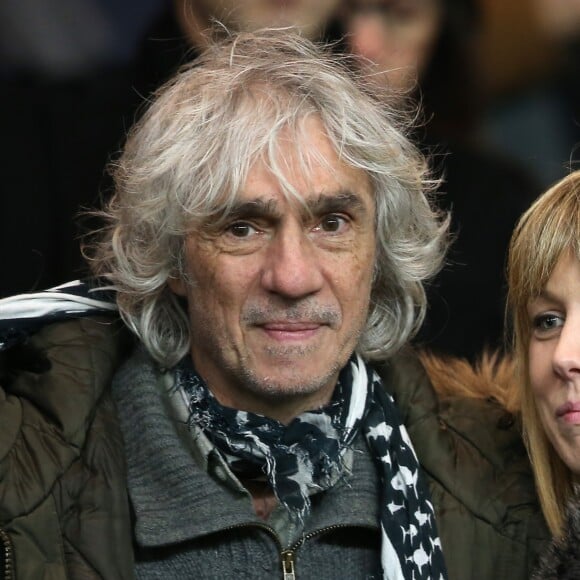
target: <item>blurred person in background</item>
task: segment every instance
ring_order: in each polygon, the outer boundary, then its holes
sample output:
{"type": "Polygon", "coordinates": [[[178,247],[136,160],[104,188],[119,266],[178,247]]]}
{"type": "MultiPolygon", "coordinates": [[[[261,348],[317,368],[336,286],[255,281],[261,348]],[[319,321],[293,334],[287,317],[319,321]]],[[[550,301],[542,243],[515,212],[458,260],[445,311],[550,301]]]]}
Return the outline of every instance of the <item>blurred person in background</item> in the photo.
{"type": "Polygon", "coordinates": [[[325,35],[329,24],[335,15],[339,0],[319,0],[315,2],[308,0],[295,0],[284,2],[277,0],[215,0],[174,0],[175,10],[182,29],[187,32],[193,46],[199,46],[206,43],[205,33],[212,20],[222,23],[231,30],[255,30],[268,27],[298,27],[305,37],[315,39],[325,35]]]}
{"type": "Polygon", "coordinates": [[[541,505],[547,522],[556,539],[533,578],[545,580],[580,578],[580,507],[576,486],[580,473],[580,171],[576,171],[559,182],[538,199],[521,220],[514,234],[509,253],[509,304],[514,323],[515,353],[518,366],[523,429],[534,472],[541,505]]]}
{"type": "Polygon", "coordinates": [[[81,209],[94,206],[99,195],[109,196],[111,181],[104,167],[117,153],[142,104],[183,64],[192,59],[205,44],[204,32],[215,18],[230,30],[249,30],[265,26],[299,26],[308,37],[339,37],[333,27],[333,15],[339,0],[280,2],[276,0],[213,1],[205,0],[123,0],[56,0],[48,5],[42,0],[9,1],[0,5],[0,73],[3,89],[0,95],[0,122],[3,138],[1,154],[3,175],[0,196],[0,263],[9,274],[0,281],[0,296],[52,286],[86,273],[77,237],[92,224],[80,227],[75,220],[81,209]]]}
{"type": "Polygon", "coordinates": [[[518,218],[538,192],[538,186],[519,166],[481,144],[478,133],[482,107],[475,50],[481,15],[476,0],[349,0],[345,9],[345,26],[348,44],[364,70],[371,73],[374,82],[399,95],[402,105],[410,101],[423,106],[424,126],[416,131],[416,137],[443,179],[438,198],[440,206],[452,213],[452,229],[455,239],[448,256],[448,264],[428,289],[430,306],[425,323],[417,341],[435,351],[473,359],[485,348],[496,348],[502,344],[505,295],[504,273],[505,255],[511,233],[518,218]]]}
{"type": "Polygon", "coordinates": [[[43,0],[10,0],[0,3],[0,126],[2,130],[0,200],[0,263],[9,274],[0,280],[0,295],[54,285],[79,274],[81,259],[73,219],[81,207],[93,206],[103,179],[104,167],[112,151],[118,148],[127,127],[134,101],[132,69],[140,41],[161,8],[159,0],[113,2],[109,0],[54,0],[48,3],[43,0]]]}
{"type": "Polygon", "coordinates": [[[343,35],[338,14],[340,0],[322,0],[318,2],[303,0],[284,2],[277,0],[246,0],[242,2],[235,0],[172,0],[167,7],[152,24],[140,45],[139,54],[131,73],[135,89],[140,98],[134,100],[132,110],[143,104],[143,97],[151,94],[178,70],[180,66],[194,59],[209,44],[208,32],[210,28],[214,37],[222,28],[224,35],[229,31],[248,31],[271,27],[297,27],[303,35],[310,39],[338,42],[343,35]]]}
{"type": "Polygon", "coordinates": [[[482,86],[487,103],[483,127],[485,138],[500,150],[515,157],[527,165],[544,188],[565,176],[580,161],[580,0],[515,0],[503,3],[492,0],[480,0],[483,16],[483,24],[480,42],[480,55],[482,74],[482,86]]]}

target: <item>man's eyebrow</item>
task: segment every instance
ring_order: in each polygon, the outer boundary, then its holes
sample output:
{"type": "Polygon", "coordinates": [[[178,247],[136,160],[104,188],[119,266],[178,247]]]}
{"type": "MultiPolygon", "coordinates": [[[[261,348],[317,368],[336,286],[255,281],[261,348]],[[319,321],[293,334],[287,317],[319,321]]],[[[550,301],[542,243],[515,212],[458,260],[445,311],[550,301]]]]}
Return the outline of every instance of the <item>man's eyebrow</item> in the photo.
{"type": "Polygon", "coordinates": [[[227,219],[233,219],[256,218],[275,218],[280,217],[281,213],[278,207],[276,200],[272,199],[265,199],[257,198],[252,200],[235,202],[227,213],[227,219]]]}
{"type": "MultiPolygon", "coordinates": [[[[304,211],[313,215],[318,216],[330,213],[346,211],[351,211],[363,213],[367,210],[366,206],[358,194],[348,191],[340,191],[336,193],[331,193],[321,194],[313,198],[309,198],[305,200],[304,211]]],[[[229,220],[248,219],[253,218],[276,219],[282,216],[277,200],[273,199],[256,198],[251,200],[240,200],[234,203],[224,217],[229,220]]]]}
{"type": "Polygon", "coordinates": [[[341,191],[333,194],[321,194],[315,198],[307,200],[306,205],[309,211],[314,215],[321,215],[329,213],[345,211],[349,210],[359,212],[366,212],[367,208],[361,197],[357,194],[349,191],[341,191]]]}

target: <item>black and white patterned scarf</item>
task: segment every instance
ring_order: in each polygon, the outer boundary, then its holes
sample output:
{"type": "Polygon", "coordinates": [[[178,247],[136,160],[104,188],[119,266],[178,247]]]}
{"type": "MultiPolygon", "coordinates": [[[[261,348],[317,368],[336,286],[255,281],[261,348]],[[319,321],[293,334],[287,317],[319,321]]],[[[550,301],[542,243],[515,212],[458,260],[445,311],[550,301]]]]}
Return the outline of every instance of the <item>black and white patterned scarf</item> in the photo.
{"type": "Polygon", "coordinates": [[[278,499],[294,517],[303,518],[310,509],[309,491],[331,488],[344,474],[343,455],[361,429],[377,464],[383,486],[380,500],[381,562],[384,580],[444,580],[447,576],[434,516],[434,509],[411,442],[391,396],[386,392],[377,373],[356,354],[341,372],[332,400],[322,409],[303,413],[286,426],[273,419],[221,406],[193,368],[188,356],[176,368],[177,386],[182,388],[189,401],[190,423],[198,426],[221,452],[233,471],[245,479],[267,481],[278,499]]]}

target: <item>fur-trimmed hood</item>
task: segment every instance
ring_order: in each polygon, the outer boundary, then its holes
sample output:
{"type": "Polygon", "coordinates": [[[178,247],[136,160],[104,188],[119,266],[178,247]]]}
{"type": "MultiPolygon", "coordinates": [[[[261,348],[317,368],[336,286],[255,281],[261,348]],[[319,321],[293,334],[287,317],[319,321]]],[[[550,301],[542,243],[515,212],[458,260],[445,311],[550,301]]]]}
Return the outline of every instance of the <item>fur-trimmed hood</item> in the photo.
{"type": "Polygon", "coordinates": [[[479,399],[493,399],[506,410],[515,414],[519,411],[517,382],[514,359],[510,356],[496,352],[484,352],[475,364],[471,364],[468,360],[419,350],[419,357],[427,372],[432,384],[440,398],[452,397],[456,396],[479,399]]]}

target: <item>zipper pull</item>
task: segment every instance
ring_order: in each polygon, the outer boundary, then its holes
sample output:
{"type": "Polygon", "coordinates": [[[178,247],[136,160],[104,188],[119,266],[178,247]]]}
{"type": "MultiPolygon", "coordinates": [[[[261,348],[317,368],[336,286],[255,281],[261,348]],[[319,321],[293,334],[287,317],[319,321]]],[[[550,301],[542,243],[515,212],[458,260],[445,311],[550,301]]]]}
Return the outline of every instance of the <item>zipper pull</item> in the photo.
{"type": "Polygon", "coordinates": [[[282,560],[283,580],[295,580],[296,578],[294,567],[293,551],[288,550],[283,552],[282,553],[282,560]]]}

